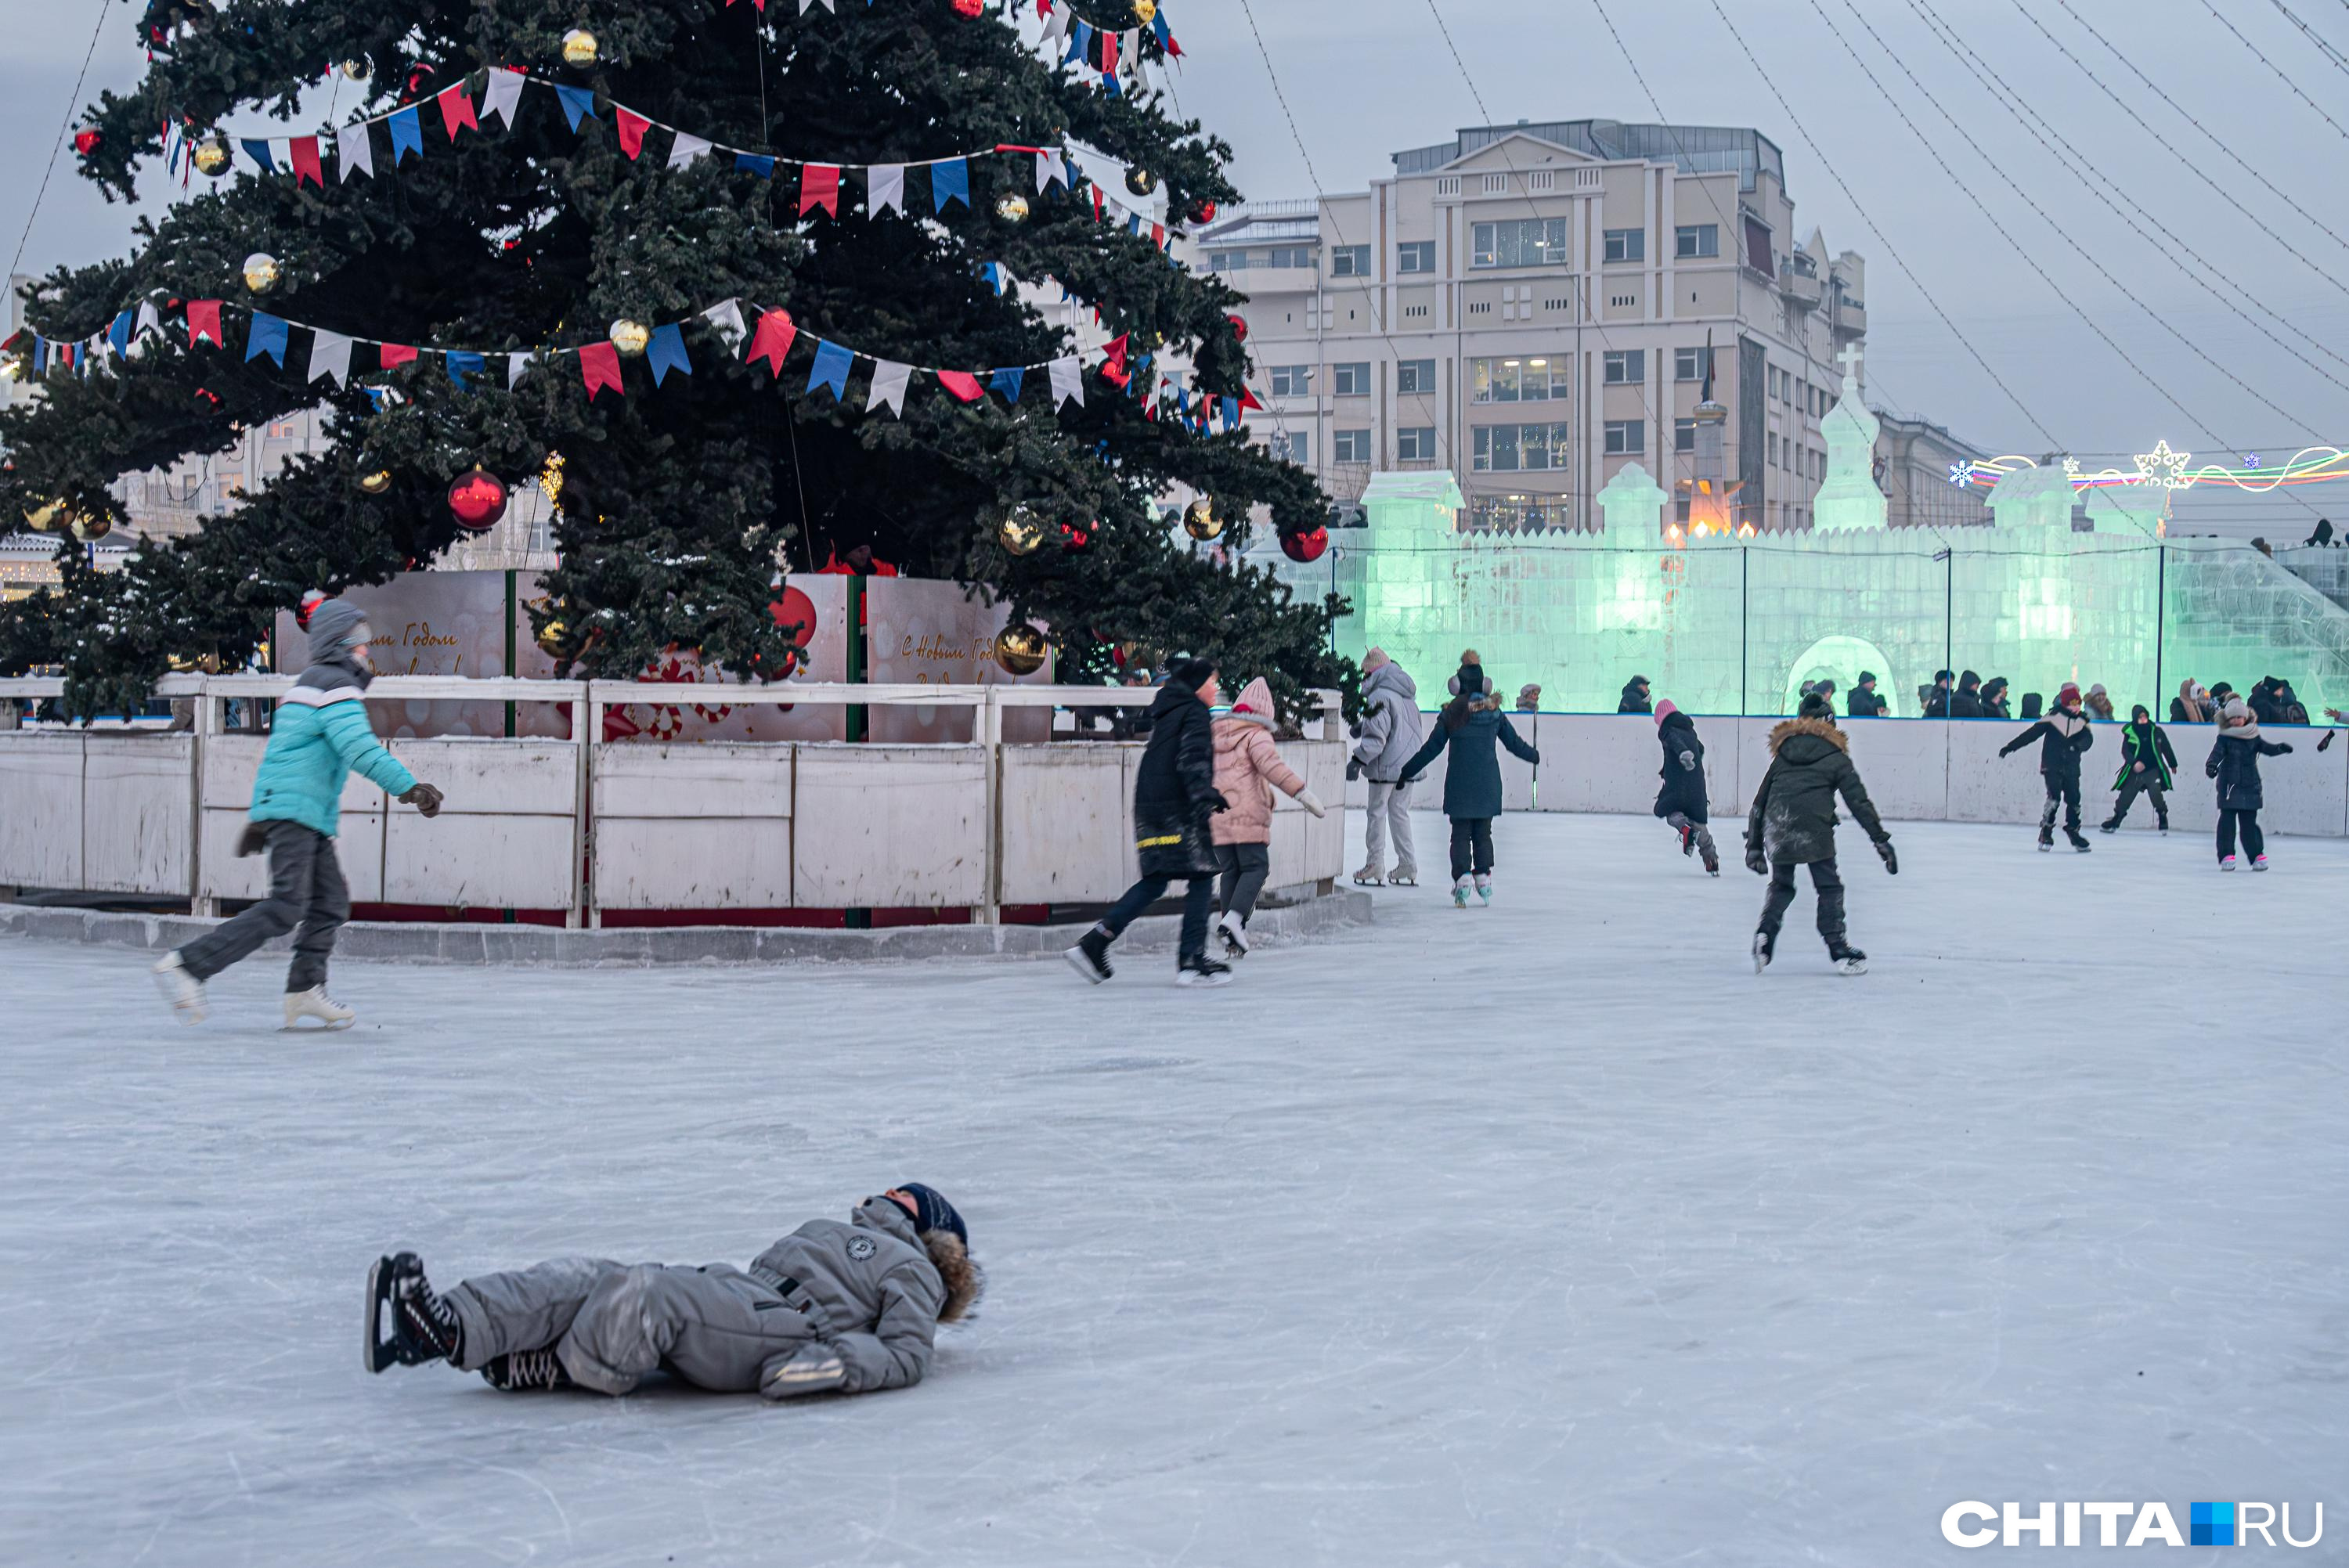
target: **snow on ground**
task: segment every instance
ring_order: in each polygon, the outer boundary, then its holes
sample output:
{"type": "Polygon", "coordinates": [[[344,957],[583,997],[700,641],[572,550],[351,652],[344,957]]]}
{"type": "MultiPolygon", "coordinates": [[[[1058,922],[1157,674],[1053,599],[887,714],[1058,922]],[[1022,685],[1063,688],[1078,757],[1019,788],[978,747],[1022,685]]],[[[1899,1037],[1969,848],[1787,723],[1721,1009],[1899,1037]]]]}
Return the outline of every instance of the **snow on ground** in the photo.
{"type": "Polygon", "coordinates": [[[1904,873],[1889,880],[1847,828],[1853,932],[1874,972],[1832,977],[1810,933],[1807,884],[1773,972],[1757,980],[1744,954],[1763,884],[1733,865],[1709,882],[1649,820],[1513,816],[1499,825],[1499,901],[1462,913],[1437,886],[1381,892],[1374,929],[1253,956],[1221,993],[1173,990],[1170,956],[1136,955],[1100,991],[1052,963],[579,972],[341,965],[357,1031],[295,1041],[273,1032],[279,971],[257,962],[214,984],[214,1021],[191,1032],[167,1021],[133,953],[0,943],[8,1184],[0,1217],[0,1560],[11,1562],[1102,1564],[1907,1563],[1949,1557],[1938,1520],[1958,1500],[2239,1499],[2343,1500],[2349,1323],[2342,1032],[2349,843],[2276,839],[2273,874],[2220,876],[2199,837],[2099,839],[2093,856],[2033,854],[2030,829],[1897,825],[1904,873]],[[412,1242],[442,1280],[564,1253],[742,1263],[775,1235],[904,1178],[938,1184],[965,1209],[993,1292],[915,1390],[786,1408],[689,1391],[511,1397],[440,1367],[365,1376],[358,1349],[362,1271],[378,1251],[412,1242]]]}

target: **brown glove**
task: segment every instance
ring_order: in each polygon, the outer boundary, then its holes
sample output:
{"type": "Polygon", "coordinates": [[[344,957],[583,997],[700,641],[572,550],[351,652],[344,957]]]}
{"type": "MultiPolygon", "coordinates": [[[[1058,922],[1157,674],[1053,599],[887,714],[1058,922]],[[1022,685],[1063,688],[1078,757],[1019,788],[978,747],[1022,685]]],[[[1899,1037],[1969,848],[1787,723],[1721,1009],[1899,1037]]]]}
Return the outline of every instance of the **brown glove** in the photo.
{"type": "Polygon", "coordinates": [[[418,782],[409,789],[398,797],[400,801],[415,805],[420,815],[429,819],[438,815],[444,799],[441,791],[429,783],[418,782]]]}
{"type": "Polygon", "coordinates": [[[263,852],[267,842],[264,824],[258,822],[248,822],[236,845],[235,855],[239,858],[245,858],[263,852]]]}

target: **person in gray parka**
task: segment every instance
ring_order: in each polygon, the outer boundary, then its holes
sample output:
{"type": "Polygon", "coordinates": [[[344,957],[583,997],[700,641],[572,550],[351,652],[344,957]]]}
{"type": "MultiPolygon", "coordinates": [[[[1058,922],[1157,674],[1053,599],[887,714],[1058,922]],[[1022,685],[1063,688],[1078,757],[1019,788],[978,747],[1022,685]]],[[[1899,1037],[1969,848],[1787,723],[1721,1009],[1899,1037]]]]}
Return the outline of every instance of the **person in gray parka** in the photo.
{"type": "Polygon", "coordinates": [[[1413,677],[1381,650],[1373,646],[1364,656],[1361,692],[1363,713],[1357,741],[1350,756],[1347,778],[1366,777],[1369,788],[1365,863],[1351,878],[1357,885],[1377,886],[1389,880],[1398,886],[1416,886],[1416,861],[1410,814],[1411,786],[1402,778],[1405,766],[1420,746],[1423,727],[1413,677]],[[1385,875],[1386,839],[1392,832],[1395,862],[1391,879],[1385,875]]]}
{"type": "Polygon", "coordinates": [[[443,1295],[433,1291],[414,1252],[381,1256],[368,1273],[364,1347],[367,1371],[443,1360],[506,1391],[579,1387],[614,1396],[628,1394],[647,1374],[662,1367],[702,1388],[781,1399],[814,1393],[878,1391],[918,1383],[929,1367],[936,1326],[964,1318],[985,1287],[960,1214],[933,1188],[909,1182],[864,1201],[846,1222],[812,1220],[766,1249],[745,1271],[724,1264],[688,1267],[571,1257],[466,1280],[443,1295]]]}

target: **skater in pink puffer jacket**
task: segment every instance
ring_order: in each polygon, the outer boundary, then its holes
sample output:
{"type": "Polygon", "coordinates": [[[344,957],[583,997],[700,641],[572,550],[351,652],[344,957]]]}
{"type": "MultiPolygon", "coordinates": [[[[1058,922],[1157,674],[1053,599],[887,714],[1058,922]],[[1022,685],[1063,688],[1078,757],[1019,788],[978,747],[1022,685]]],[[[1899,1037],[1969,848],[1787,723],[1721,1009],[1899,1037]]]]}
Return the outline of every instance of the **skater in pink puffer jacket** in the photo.
{"type": "Polygon", "coordinates": [[[1215,788],[1230,804],[1210,819],[1211,834],[1221,869],[1221,915],[1217,928],[1228,954],[1236,959],[1247,952],[1245,929],[1269,870],[1268,852],[1275,787],[1294,798],[1317,818],[1325,814],[1325,807],[1302,779],[1281,759],[1272,738],[1274,706],[1268,684],[1260,676],[1250,681],[1228,713],[1214,721],[1215,788]]]}

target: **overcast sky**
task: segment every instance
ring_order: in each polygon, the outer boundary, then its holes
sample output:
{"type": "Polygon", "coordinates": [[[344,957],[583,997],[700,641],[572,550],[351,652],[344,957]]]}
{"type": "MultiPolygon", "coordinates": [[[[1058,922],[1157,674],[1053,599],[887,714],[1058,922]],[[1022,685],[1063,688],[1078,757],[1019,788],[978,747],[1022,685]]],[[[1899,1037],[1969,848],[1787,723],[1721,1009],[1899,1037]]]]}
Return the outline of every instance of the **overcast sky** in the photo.
{"type": "MultiPolygon", "coordinates": [[[[1174,88],[1179,102],[1236,148],[1237,183],[1253,198],[1353,190],[1391,169],[1388,154],[1490,120],[1658,117],[1602,21],[1601,4],[1671,120],[1757,127],[1783,148],[1799,227],[1867,256],[1870,401],[1935,419],[1995,452],[2130,453],[2162,438],[2198,454],[2279,459],[2299,445],[2349,441],[2349,391],[2244,324],[2238,306],[2341,382],[2349,383],[2349,302],[2291,250],[2349,281],[2349,71],[2295,26],[2294,15],[2349,57],[2349,3],[2323,0],[1860,0],[1872,38],[1847,0],[1720,0],[1802,123],[1796,127],[1707,0],[1250,0],[1266,50],[1260,53],[1242,0],[1164,0],[1186,54],[1174,88]],[[2165,244],[2190,246],[2228,281],[2198,283],[2123,222],[1974,78],[1965,53],[1928,28],[1935,15],[2084,154],[2113,195],[2143,204],[2165,244]],[[1924,290],[2056,439],[2052,443],[1939,318],[1924,290]],[[1946,173],[1845,48],[1847,39],[1953,171],[1946,173]],[[1928,93],[1963,123],[1997,170],[1926,99],[1928,93]],[[1301,153],[1272,88],[1276,76],[1304,140],[1301,153]],[[2149,132],[2098,89],[2091,72],[2146,119],[2149,132]],[[2290,82],[2226,30],[2213,5],[2290,82]],[[1466,66],[1454,65],[1437,10],[1466,66]]],[[[10,46],[0,58],[0,136],[23,153],[0,162],[0,242],[14,251],[53,149],[55,170],[25,251],[27,270],[125,252],[129,217],[74,174],[57,133],[93,26],[92,1],[0,0],[10,46]]],[[[128,7],[113,3],[82,97],[132,84],[143,68],[128,7]]],[[[2311,514],[2280,495],[2243,499],[2225,518],[2228,530],[2300,537],[2311,514]]],[[[2204,495],[2188,492],[2181,526],[2219,522],[2204,495]]],[[[2349,511],[2349,494],[2323,486],[2300,493],[2321,509],[2349,511]]]]}

